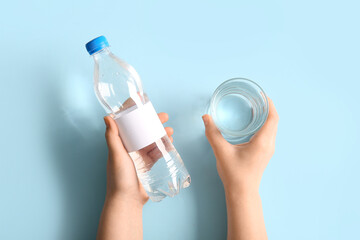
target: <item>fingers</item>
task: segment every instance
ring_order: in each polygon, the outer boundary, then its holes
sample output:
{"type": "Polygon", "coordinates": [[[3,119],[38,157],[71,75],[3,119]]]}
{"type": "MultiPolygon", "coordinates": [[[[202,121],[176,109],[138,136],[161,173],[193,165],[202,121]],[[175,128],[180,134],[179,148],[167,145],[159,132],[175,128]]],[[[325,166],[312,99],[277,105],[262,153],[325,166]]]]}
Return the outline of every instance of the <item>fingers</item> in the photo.
{"type": "Polygon", "coordinates": [[[174,132],[173,128],[169,127],[165,127],[165,130],[168,136],[170,137],[174,132]]]}
{"type": "MultiPolygon", "coordinates": [[[[163,124],[168,121],[169,117],[167,113],[162,112],[158,114],[160,120],[163,124]]],[[[173,142],[173,138],[172,135],[174,132],[173,128],[169,127],[165,127],[165,130],[171,142],[173,142]]]]}
{"type": "Polygon", "coordinates": [[[163,124],[168,121],[169,117],[167,113],[162,112],[158,114],[158,116],[162,124],[163,124]]]}
{"type": "Polygon", "coordinates": [[[223,137],[222,135],[216,126],[213,120],[210,115],[206,114],[202,117],[204,122],[205,128],[205,133],[208,140],[216,155],[216,152],[221,150],[226,146],[229,144],[223,137]]]}
{"type": "Polygon", "coordinates": [[[262,142],[266,141],[270,141],[274,142],[276,137],[277,129],[279,118],[279,117],[273,102],[270,98],[268,98],[269,108],[269,112],[268,117],[265,123],[259,131],[255,134],[251,140],[252,141],[258,141],[262,142]]]}
{"type": "Polygon", "coordinates": [[[107,116],[103,118],[106,125],[106,129],[105,136],[106,140],[109,150],[109,154],[114,155],[119,154],[121,155],[126,154],[127,156],[127,152],[120,138],[118,128],[115,121],[112,117],[108,116],[107,116]]]}

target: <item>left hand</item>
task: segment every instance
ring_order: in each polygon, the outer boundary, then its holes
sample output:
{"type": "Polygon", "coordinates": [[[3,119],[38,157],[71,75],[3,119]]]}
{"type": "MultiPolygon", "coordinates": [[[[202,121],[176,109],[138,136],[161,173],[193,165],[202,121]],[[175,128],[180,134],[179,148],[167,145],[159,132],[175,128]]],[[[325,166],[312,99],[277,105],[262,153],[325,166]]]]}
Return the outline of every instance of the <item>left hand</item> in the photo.
{"type": "MultiPolygon", "coordinates": [[[[118,128],[114,119],[107,115],[104,119],[106,126],[106,131],[105,135],[109,151],[108,155],[107,170],[107,198],[119,197],[127,201],[131,201],[142,206],[146,203],[149,198],[139,180],[137,176],[135,167],[133,162],[125,148],[120,138],[118,128]]],[[[158,115],[162,123],[168,122],[168,114],[164,113],[159,113],[158,115]]],[[[172,142],[173,140],[171,136],[174,130],[170,127],[165,127],[166,132],[172,142]]]]}

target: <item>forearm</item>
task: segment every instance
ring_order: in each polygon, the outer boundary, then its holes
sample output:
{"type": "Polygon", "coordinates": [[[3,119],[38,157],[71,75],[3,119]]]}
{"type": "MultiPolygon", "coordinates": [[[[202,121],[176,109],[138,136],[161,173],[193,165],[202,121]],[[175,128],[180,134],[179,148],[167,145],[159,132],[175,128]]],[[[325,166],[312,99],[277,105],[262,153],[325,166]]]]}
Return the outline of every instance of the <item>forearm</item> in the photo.
{"type": "Polygon", "coordinates": [[[232,189],[230,190],[225,190],[226,194],[226,199],[228,222],[228,240],[240,240],[244,239],[249,240],[260,240],[267,239],[267,237],[264,220],[262,209],[261,199],[259,194],[257,190],[252,190],[240,191],[232,189]]]}
{"type": "Polygon", "coordinates": [[[101,215],[97,237],[97,240],[114,240],[112,239],[120,240],[124,239],[129,240],[137,240],[142,239],[143,235],[142,226],[142,205],[137,203],[132,202],[120,197],[107,197],[104,206],[103,211],[101,215]]]}

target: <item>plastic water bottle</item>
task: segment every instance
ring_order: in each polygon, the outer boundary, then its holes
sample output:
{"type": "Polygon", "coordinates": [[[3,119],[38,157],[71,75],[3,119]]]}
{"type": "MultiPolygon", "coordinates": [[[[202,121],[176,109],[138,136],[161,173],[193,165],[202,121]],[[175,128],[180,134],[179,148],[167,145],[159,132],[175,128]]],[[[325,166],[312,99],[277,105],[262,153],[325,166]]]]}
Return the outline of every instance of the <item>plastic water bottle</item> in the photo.
{"type": "Polygon", "coordinates": [[[109,45],[104,35],[92,40],[86,44],[86,49],[93,58],[95,62],[94,79],[94,87],[97,98],[108,114],[111,114],[117,124],[122,141],[135,165],[138,177],[146,191],[152,201],[160,201],[167,196],[173,197],[178,194],[181,188],[187,188],[190,184],[190,176],[180,156],[169,139],[163,126],[153,106],[148,97],[144,92],[140,78],[134,68],[114,55],[109,49],[109,45]]]}

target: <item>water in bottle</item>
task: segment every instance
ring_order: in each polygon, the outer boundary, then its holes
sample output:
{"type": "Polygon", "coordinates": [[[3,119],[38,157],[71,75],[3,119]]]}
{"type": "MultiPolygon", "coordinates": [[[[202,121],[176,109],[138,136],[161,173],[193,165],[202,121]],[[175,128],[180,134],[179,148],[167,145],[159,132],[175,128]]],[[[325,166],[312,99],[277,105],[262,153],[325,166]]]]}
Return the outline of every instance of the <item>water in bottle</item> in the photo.
{"type": "Polygon", "coordinates": [[[173,197],[178,194],[181,188],[187,188],[190,184],[190,176],[180,156],[169,139],[163,126],[160,121],[154,108],[151,102],[143,89],[140,77],[133,67],[128,64],[117,57],[110,51],[108,42],[104,36],[100,36],[87,43],[86,48],[95,61],[94,78],[94,87],[97,98],[108,114],[111,114],[117,124],[122,141],[134,163],[136,168],[137,174],[144,188],[152,201],[160,201],[167,196],[173,197]]]}

